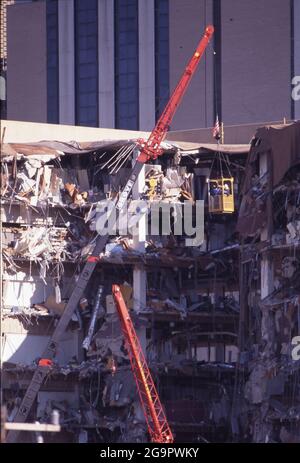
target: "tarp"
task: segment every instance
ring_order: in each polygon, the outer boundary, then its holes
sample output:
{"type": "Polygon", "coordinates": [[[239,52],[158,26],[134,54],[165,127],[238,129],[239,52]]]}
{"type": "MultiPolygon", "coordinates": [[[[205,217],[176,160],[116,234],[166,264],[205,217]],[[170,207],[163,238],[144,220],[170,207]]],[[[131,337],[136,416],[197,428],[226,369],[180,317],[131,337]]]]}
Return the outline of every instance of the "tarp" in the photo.
{"type": "Polygon", "coordinates": [[[17,159],[29,156],[41,156],[43,161],[43,156],[48,156],[52,158],[58,157],[65,154],[85,154],[104,149],[111,149],[109,150],[118,149],[125,145],[134,143],[134,140],[119,140],[117,141],[105,140],[97,142],[83,142],[79,143],[75,141],[70,141],[69,143],[57,141],[43,141],[32,143],[11,143],[2,145],[1,154],[2,159],[8,161],[16,157],[17,159]]]}
{"type": "Polygon", "coordinates": [[[250,144],[228,144],[206,143],[182,142],[172,141],[174,142],[169,142],[178,147],[183,151],[198,151],[198,153],[217,152],[221,152],[227,154],[247,154],[250,149],[250,144]]]}
{"type": "MultiPolygon", "coordinates": [[[[67,155],[86,154],[91,153],[95,151],[108,149],[109,150],[116,150],[126,145],[130,145],[136,142],[136,139],[124,140],[105,140],[93,142],[83,142],[79,143],[75,141],[70,141],[69,143],[57,141],[43,141],[32,143],[11,143],[2,145],[1,154],[1,158],[6,161],[14,160],[14,158],[19,159],[30,156],[39,156],[41,161],[55,158],[65,154],[67,155]]],[[[248,153],[250,145],[231,145],[205,144],[185,142],[168,142],[167,140],[162,143],[162,148],[166,151],[174,151],[178,148],[182,151],[196,151],[196,154],[219,151],[224,153],[231,154],[248,153]]]]}

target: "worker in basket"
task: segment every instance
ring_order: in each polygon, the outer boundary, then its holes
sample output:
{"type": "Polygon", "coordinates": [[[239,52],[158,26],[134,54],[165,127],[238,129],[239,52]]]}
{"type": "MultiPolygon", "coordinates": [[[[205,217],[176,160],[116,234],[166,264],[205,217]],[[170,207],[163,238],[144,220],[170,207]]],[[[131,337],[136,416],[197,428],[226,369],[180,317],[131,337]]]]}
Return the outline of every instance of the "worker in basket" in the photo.
{"type": "Polygon", "coordinates": [[[228,182],[225,182],[223,186],[218,182],[211,182],[210,188],[210,192],[211,196],[216,196],[224,194],[225,196],[229,196],[231,193],[231,188],[228,182]]]}
{"type": "Polygon", "coordinates": [[[223,193],[227,196],[231,195],[231,186],[229,182],[224,182],[223,189],[223,193]]]}
{"type": "Polygon", "coordinates": [[[211,196],[216,196],[221,194],[222,193],[222,189],[221,185],[217,182],[211,182],[210,187],[210,192],[211,196]]]}

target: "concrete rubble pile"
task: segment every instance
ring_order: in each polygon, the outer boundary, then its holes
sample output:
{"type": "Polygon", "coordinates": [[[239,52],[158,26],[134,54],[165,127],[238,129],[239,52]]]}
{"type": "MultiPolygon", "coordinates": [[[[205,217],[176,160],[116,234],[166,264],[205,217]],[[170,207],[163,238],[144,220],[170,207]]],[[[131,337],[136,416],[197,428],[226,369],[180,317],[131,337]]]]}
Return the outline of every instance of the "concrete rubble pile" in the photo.
{"type": "MultiPolygon", "coordinates": [[[[300,253],[300,173],[296,155],[290,154],[290,164],[277,166],[280,157],[274,143],[289,152],[299,134],[299,122],[282,127],[258,129],[250,146],[221,145],[234,176],[236,211],[232,214],[210,214],[207,205],[207,181],[216,152],[216,145],[166,142],[159,163],[145,166],[144,183],[139,195],[149,209],[152,204],[205,201],[204,242],[197,246],[186,246],[185,236],[144,234],[142,247],[130,229],[124,234],[112,235],[65,333],[46,382],[39,393],[29,420],[48,421],[54,408],[60,411],[62,433],[44,438],[52,442],[148,442],[147,430],[111,290],[112,284],[119,284],[145,353],[177,442],[299,442],[300,407],[299,362],[291,359],[292,338],[300,334],[300,253]],[[264,158],[266,152],[271,153],[272,169],[264,168],[268,163],[264,158]]],[[[1,208],[3,245],[3,306],[2,310],[4,398],[8,409],[9,421],[13,419],[32,374],[78,280],[78,275],[96,239],[98,210],[103,201],[116,199],[130,173],[135,145],[135,140],[105,141],[95,143],[42,142],[29,144],[4,144],[2,156],[1,208]]],[[[30,433],[22,433],[21,440],[33,440],[30,433]]]]}

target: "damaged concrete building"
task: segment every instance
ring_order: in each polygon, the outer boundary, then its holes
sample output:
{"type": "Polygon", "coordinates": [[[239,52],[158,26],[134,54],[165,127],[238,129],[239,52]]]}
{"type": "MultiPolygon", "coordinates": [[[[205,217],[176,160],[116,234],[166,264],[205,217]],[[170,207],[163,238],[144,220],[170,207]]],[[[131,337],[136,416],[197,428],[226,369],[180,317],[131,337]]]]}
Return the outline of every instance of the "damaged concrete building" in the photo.
{"type": "MultiPolygon", "coordinates": [[[[132,193],[132,201],[142,199],[148,206],[160,203],[176,205],[187,201],[192,205],[198,200],[204,201],[204,241],[196,246],[186,246],[186,236],[174,233],[174,224],[183,217],[171,216],[171,234],[146,233],[147,210],[129,209],[133,225],[138,222],[137,232],[118,233],[110,238],[62,341],[53,365],[30,413],[29,421],[49,422],[53,408],[60,412],[61,433],[45,434],[45,442],[148,442],[147,430],[111,289],[113,284],[119,284],[142,345],[176,442],[300,442],[300,361],[292,357],[293,339],[300,335],[300,254],[300,122],[243,128],[228,128],[228,137],[240,144],[212,144],[209,132],[171,133],[163,145],[163,155],[153,164],[146,164],[132,193]],[[213,213],[208,204],[208,179],[216,177],[218,161],[229,169],[233,181],[234,213],[213,213]]],[[[142,133],[3,121],[8,130],[1,148],[2,292],[1,315],[2,354],[1,358],[2,398],[7,407],[9,421],[13,420],[39,359],[66,305],[97,234],[97,213],[102,201],[114,200],[122,190],[131,169],[137,139],[147,135],[142,133]]],[[[20,435],[20,441],[35,441],[35,434],[27,432],[20,435]]]]}

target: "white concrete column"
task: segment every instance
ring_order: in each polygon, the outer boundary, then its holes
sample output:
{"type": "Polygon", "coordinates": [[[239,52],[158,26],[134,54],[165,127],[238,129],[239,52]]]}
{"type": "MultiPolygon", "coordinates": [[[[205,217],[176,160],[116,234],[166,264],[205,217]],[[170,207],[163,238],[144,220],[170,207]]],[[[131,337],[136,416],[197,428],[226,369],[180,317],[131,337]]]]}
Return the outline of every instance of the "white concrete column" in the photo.
{"type": "Polygon", "coordinates": [[[99,83],[99,123],[100,127],[109,128],[115,128],[115,107],[114,84],[114,2],[111,0],[98,0],[98,37],[99,83]]]}
{"type": "MultiPolygon", "coordinates": [[[[270,251],[262,252],[261,259],[261,299],[264,299],[272,293],[274,289],[274,265],[272,256],[270,251]]],[[[264,354],[268,356],[274,354],[274,338],[275,334],[272,328],[273,324],[273,315],[269,308],[262,306],[261,311],[262,316],[261,319],[261,338],[268,344],[264,349],[264,354]]],[[[266,208],[267,224],[261,234],[261,241],[267,242],[273,237],[271,236],[272,230],[272,223],[268,221],[273,220],[273,219],[269,206],[269,201],[272,200],[272,196],[267,198],[266,203],[266,208]]],[[[268,156],[269,153],[265,153],[260,156],[259,162],[260,164],[260,176],[266,173],[268,176],[272,175],[270,167],[270,162],[268,156]]],[[[267,190],[270,189],[272,178],[268,179],[267,190]]]]}
{"type": "MultiPolygon", "coordinates": [[[[144,214],[139,221],[137,233],[133,237],[134,249],[140,252],[145,252],[146,230],[146,217],[144,214]]],[[[132,190],[132,197],[134,200],[138,200],[145,187],[145,165],[144,165],[132,190]]]]}
{"type": "MultiPolygon", "coordinates": [[[[300,30],[299,26],[300,22],[300,1],[296,0],[295,2],[294,0],[294,76],[300,76],[300,30]]],[[[300,120],[300,100],[296,101],[295,101],[294,105],[295,111],[295,118],[296,120],[300,120]]]]}
{"type": "MultiPolygon", "coordinates": [[[[274,275],[273,262],[270,256],[268,254],[262,256],[261,265],[261,299],[263,299],[269,295],[274,289],[274,284],[273,280],[274,275]]],[[[268,172],[268,155],[265,153],[260,156],[260,176],[261,176],[268,172]]],[[[260,237],[261,241],[266,241],[270,238],[268,235],[268,225],[262,230],[260,237]]],[[[269,173],[266,175],[270,175],[270,171],[269,173]]]]}
{"type": "MultiPolygon", "coordinates": [[[[261,177],[267,173],[268,169],[267,154],[261,154],[259,160],[259,173],[260,177],[261,177]]],[[[266,241],[268,237],[267,236],[267,227],[266,227],[262,230],[260,238],[262,242],[263,241],[266,241]]]]}
{"type": "Polygon", "coordinates": [[[75,52],[74,29],[74,4],[73,0],[60,0],[58,3],[58,18],[59,40],[59,120],[60,124],[75,124],[75,75],[74,71],[75,67],[75,52]]]}
{"type": "Polygon", "coordinates": [[[135,266],[133,270],[133,306],[134,310],[138,312],[146,307],[146,272],[143,265],[139,265],[135,265],[135,266]]]}
{"type": "Polygon", "coordinates": [[[267,257],[263,257],[261,263],[261,299],[263,299],[269,295],[273,290],[274,289],[273,278],[273,262],[267,257]]]}
{"type": "MultiPolygon", "coordinates": [[[[143,265],[141,264],[135,266],[133,270],[133,307],[135,311],[139,311],[146,306],[146,272],[143,265]]],[[[133,248],[141,252],[145,252],[146,230],[146,215],[144,215],[139,220],[137,233],[133,237],[133,248]]],[[[133,188],[132,194],[132,198],[136,200],[140,198],[140,194],[143,190],[145,186],[145,165],[141,171],[135,184],[133,188]]]]}
{"type": "Polygon", "coordinates": [[[138,3],[139,10],[138,14],[139,28],[139,130],[152,130],[155,124],[155,43],[154,0],[139,0],[138,3]]]}

